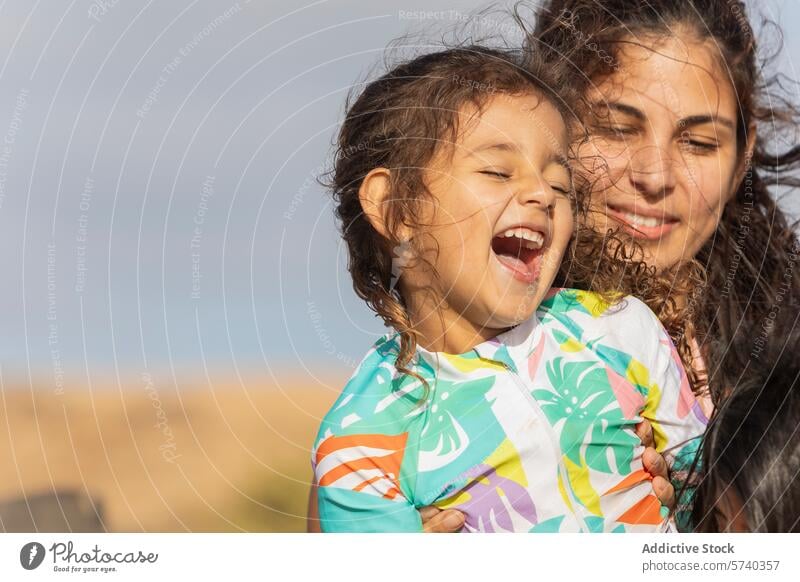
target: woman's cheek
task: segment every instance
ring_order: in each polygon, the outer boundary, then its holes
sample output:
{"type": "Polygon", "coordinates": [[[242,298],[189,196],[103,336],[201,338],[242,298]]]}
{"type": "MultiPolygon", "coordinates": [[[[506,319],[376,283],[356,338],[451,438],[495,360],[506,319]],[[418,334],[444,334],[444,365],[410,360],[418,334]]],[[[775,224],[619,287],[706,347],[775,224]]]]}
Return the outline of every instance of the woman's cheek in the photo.
{"type": "Polygon", "coordinates": [[[579,170],[584,172],[588,178],[592,180],[595,188],[604,189],[609,187],[621,178],[624,174],[628,164],[629,158],[624,146],[617,144],[615,148],[609,143],[599,143],[599,137],[582,146],[578,149],[579,170]]]}
{"type": "MultiPolygon", "coordinates": [[[[716,229],[722,214],[727,199],[720,187],[722,178],[715,172],[716,176],[701,176],[696,185],[689,211],[694,219],[689,221],[694,226],[693,231],[707,239],[716,229]]],[[[705,243],[703,239],[697,247],[705,243]]]]}

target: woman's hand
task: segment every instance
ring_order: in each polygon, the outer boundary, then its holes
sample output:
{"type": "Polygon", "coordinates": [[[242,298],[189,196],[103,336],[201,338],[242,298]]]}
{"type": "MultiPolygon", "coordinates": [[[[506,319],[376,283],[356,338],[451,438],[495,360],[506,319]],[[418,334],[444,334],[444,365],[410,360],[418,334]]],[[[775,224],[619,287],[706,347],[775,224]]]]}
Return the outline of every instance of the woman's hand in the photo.
{"type": "Polygon", "coordinates": [[[639,437],[646,448],[643,455],[643,465],[645,470],[653,477],[652,484],[653,490],[663,506],[674,509],[675,505],[675,491],[673,485],[669,482],[668,468],[665,460],[654,448],[655,443],[652,427],[649,421],[644,420],[636,426],[636,433],[639,437]]]}
{"type": "Polygon", "coordinates": [[[427,506],[420,509],[419,511],[423,524],[423,531],[426,533],[454,533],[460,530],[464,523],[465,518],[464,514],[457,510],[442,510],[434,506],[427,506]]]}
{"type": "MultiPolygon", "coordinates": [[[[669,480],[667,464],[662,455],[656,452],[653,430],[649,421],[644,420],[636,426],[636,433],[646,448],[643,457],[643,467],[653,477],[652,484],[654,493],[659,499],[663,505],[673,509],[675,504],[675,491],[669,480]]],[[[442,510],[433,506],[427,506],[419,510],[423,525],[423,531],[427,533],[453,533],[459,531],[462,527],[465,519],[464,514],[454,509],[442,510]]]]}

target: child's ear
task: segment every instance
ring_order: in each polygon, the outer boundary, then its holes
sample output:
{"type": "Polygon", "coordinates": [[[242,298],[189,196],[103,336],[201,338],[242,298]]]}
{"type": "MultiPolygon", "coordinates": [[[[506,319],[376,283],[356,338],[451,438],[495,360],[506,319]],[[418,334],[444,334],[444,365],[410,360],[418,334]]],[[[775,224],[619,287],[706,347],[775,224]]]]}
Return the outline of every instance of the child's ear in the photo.
{"type": "Polygon", "coordinates": [[[391,191],[391,173],[389,169],[380,167],[371,170],[363,180],[358,193],[361,206],[365,215],[375,230],[386,239],[392,239],[385,223],[387,205],[391,191]]]}

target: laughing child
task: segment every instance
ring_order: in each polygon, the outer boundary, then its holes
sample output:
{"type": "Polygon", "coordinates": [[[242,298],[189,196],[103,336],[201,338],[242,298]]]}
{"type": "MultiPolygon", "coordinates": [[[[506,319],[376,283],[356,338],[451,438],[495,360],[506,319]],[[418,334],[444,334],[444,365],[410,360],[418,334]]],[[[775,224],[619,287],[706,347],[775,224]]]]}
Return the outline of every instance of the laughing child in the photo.
{"type": "MultiPolygon", "coordinates": [[[[423,531],[418,507],[456,508],[466,516],[463,531],[538,532],[664,531],[668,523],[641,463],[644,449],[633,428],[646,417],[654,427],[657,448],[669,462],[694,447],[706,426],[672,342],[656,316],[640,300],[616,292],[632,277],[644,277],[641,271],[604,255],[593,266],[586,289],[550,289],[563,275],[562,260],[569,248],[574,260],[580,232],[572,218],[583,198],[575,192],[567,155],[570,142],[570,97],[553,89],[569,84],[527,54],[524,68],[515,54],[471,46],[429,54],[401,65],[366,87],[349,109],[339,137],[332,187],[356,293],[393,329],[374,344],[322,422],[312,453],[322,531],[423,531]]],[[[568,271],[589,268],[570,260],[568,271]]]]}

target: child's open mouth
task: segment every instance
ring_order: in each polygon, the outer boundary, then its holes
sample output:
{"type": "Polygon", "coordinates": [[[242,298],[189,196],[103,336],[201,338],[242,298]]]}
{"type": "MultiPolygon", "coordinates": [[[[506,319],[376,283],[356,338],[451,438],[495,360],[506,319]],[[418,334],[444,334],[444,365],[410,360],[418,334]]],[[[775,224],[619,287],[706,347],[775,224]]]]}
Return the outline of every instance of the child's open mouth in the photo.
{"type": "Polygon", "coordinates": [[[516,227],[505,231],[492,238],[491,247],[499,262],[510,271],[513,277],[520,281],[527,283],[533,283],[538,277],[545,238],[543,234],[525,227],[516,227]]]}

